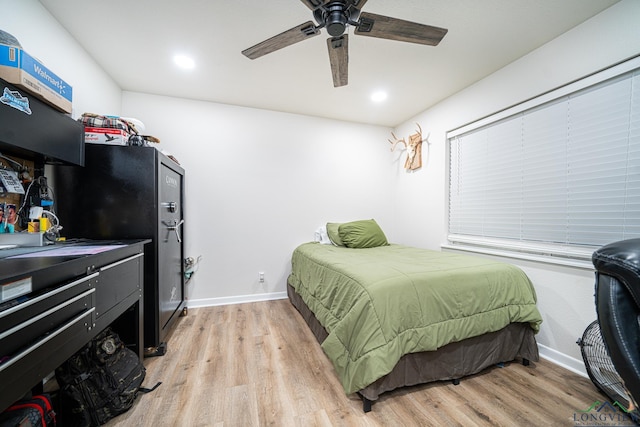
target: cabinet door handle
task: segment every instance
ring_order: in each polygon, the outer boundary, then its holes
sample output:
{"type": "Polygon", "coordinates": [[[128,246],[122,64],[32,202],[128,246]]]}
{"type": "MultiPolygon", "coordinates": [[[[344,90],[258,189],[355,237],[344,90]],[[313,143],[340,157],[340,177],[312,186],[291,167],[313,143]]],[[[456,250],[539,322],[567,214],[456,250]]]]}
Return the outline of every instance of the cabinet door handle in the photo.
{"type": "Polygon", "coordinates": [[[141,257],[145,254],[141,253],[138,253],[129,257],[105,266],[100,268],[100,272],[104,271],[117,266],[141,257]]]}
{"type": "Polygon", "coordinates": [[[73,287],[86,282],[98,276],[99,275],[98,271],[87,276],[81,278],[61,287],[57,288],[52,291],[48,292],[37,297],[31,299],[25,302],[10,308],[0,313],[0,319],[13,313],[24,309],[38,302],[39,302],[73,287]]]}
{"type": "MultiPolygon", "coordinates": [[[[179,221],[175,219],[174,219],[172,224],[165,221],[163,221],[163,223],[167,228],[168,231],[175,231],[176,237],[178,242],[182,244],[182,240],[179,229],[184,223],[184,219],[179,221]]],[[[165,241],[165,242],[168,241],[168,235],[165,241]]]]}
{"type": "Polygon", "coordinates": [[[60,304],[33,317],[28,320],[21,323],[9,329],[4,332],[0,333],[0,339],[4,339],[6,337],[17,332],[38,321],[45,318],[51,314],[56,312],[70,305],[75,302],[80,300],[89,295],[96,292],[96,288],[92,288],[70,299],[65,301],[60,304]]]}
{"type": "Polygon", "coordinates": [[[41,340],[32,345],[6,362],[0,365],[0,372],[8,368],[23,358],[27,355],[40,347],[52,339],[80,321],[95,310],[94,306],[88,310],[79,315],[60,328],[46,336],[41,340]]]}

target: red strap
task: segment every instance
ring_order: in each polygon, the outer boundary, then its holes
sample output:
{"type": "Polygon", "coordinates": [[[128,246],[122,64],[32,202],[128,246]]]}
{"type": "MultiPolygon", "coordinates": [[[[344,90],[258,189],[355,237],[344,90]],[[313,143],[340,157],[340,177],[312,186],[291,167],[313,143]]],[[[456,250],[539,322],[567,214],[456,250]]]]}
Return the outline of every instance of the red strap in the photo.
{"type": "MultiPolygon", "coordinates": [[[[51,419],[53,427],[57,425],[56,414],[53,409],[50,399],[42,395],[35,395],[32,399],[37,399],[43,402],[44,402],[44,407],[46,408],[45,415],[48,415],[51,419]]],[[[43,422],[43,426],[45,426],[48,424],[45,422],[43,422]]],[[[46,419],[42,420],[46,422],[46,419]]]]}
{"type": "Polygon", "coordinates": [[[50,400],[44,396],[40,395],[37,395],[33,396],[33,399],[37,399],[42,401],[43,402],[47,412],[51,411],[52,409],[52,407],[50,403],[50,400]]]}

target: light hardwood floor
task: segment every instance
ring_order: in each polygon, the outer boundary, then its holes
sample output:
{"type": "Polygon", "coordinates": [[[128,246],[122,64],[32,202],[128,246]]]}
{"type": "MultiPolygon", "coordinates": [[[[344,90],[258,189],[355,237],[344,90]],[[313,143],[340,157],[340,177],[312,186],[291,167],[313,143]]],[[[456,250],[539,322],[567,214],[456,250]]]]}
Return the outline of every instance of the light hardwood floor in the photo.
{"type": "Polygon", "coordinates": [[[443,382],[401,389],[383,394],[369,413],[363,413],[361,400],[355,395],[346,396],[330,363],[299,314],[286,299],[264,302],[190,309],[187,316],[180,318],[170,337],[166,356],[144,359],[147,370],[146,387],[162,380],[162,385],[152,393],[140,396],[132,409],[110,421],[108,427],[127,426],[395,426],[576,426],[575,415],[597,401],[607,400],[589,380],[543,360],[526,367],[517,362],[508,363],[504,368],[494,367],[462,380],[459,385],[443,382]]]}

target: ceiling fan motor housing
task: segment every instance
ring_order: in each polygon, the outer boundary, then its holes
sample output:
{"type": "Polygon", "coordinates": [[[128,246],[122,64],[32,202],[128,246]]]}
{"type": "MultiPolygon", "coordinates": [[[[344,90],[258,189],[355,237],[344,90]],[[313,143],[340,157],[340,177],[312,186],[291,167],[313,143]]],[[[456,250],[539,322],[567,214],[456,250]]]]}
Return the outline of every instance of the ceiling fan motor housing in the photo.
{"type": "Polygon", "coordinates": [[[323,7],[319,8],[314,11],[314,16],[316,20],[320,25],[324,24],[329,35],[336,37],[342,35],[346,28],[347,24],[354,22],[360,12],[352,5],[347,5],[342,2],[331,2],[323,7]]]}
{"type": "Polygon", "coordinates": [[[330,35],[335,37],[343,34],[346,27],[347,19],[345,15],[342,10],[336,10],[330,12],[327,20],[327,26],[326,24],[327,31],[330,35]]]}

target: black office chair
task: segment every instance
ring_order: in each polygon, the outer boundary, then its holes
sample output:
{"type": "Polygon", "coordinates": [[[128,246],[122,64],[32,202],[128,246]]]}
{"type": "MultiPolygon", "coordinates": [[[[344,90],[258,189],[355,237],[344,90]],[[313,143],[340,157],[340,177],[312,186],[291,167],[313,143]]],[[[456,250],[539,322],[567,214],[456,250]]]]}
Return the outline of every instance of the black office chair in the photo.
{"type": "Polygon", "coordinates": [[[597,314],[603,340],[613,363],[625,386],[635,407],[640,399],[640,238],[616,242],[602,247],[593,253],[592,260],[596,270],[595,296],[597,314]]]}

